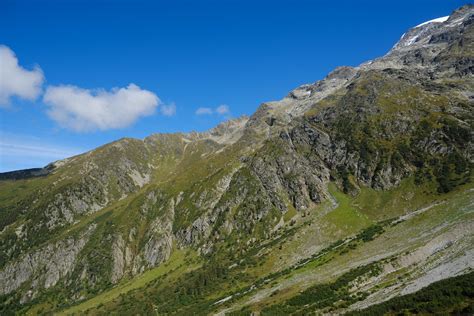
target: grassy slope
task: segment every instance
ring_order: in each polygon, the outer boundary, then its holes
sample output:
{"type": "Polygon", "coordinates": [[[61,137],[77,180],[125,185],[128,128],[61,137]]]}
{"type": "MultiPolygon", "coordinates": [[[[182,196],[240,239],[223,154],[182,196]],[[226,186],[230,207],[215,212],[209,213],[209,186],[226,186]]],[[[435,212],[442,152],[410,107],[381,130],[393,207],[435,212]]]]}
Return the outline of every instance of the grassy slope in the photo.
{"type": "MultiPolygon", "coordinates": [[[[416,186],[411,178],[403,181],[399,187],[388,191],[378,191],[363,187],[360,194],[354,198],[339,191],[332,183],[329,188],[330,192],[338,202],[338,207],[331,211],[330,203],[326,202],[316,207],[307,217],[303,218],[291,209],[285,216],[287,226],[293,216],[299,233],[284,238],[279,242],[263,248],[265,255],[256,259],[257,263],[246,268],[244,273],[255,278],[260,278],[270,272],[275,273],[295,264],[300,260],[317,253],[336,240],[340,240],[352,235],[376,222],[391,218],[416,210],[441,198],[449,199],[452,195],[441,196],[435,193],[435,185],[416,186]]],[[[170,161],[167,168],[160,168],[153,182],[138,192],[90,216],[86,216],[77,224],[61,231],[56,237],[62,238],[82,229],[93,221],[99,220],[102,215],[110,213],[106,220],[111,220],[120,226],[127,226],[132,222],[135,212],[130,213],[129,209],[135,209],[136,199],[141,199],[148,190],[156,188],[173,193],[189,190],[195,192],[194,185],[211,185],[215,182],[209,174],[227,172],[239,164],[230,158],[238,156],[233,151],[240,149],[232,148],[218,154],[212,154],[212,146],[202,143],[188,148],[179,161],[170,161]],[[204,160],[197,158],[203,155],[210,155],[204,160]],[[206,174],[205,182],[199,180],[206,174]]],[[[350,259],[346,258],[359,250],[350,249],[348,253],[340,254],[339,249],[285,275],[285,279],[303,280],[307,274],[321,273],[324,280],[324,273],[318,271],[329,263],[342,267],[346,260],[358,260],[359,253],[350,259]]],[[[91,307],[110,302],[120,294],[144,285],[141,281],[133,280],[107,291],[84,304],[91,307]]],[[[251,283],[237,278],[237,282],[231,286],[208,295],[208,300],[217,300],[251,283]]],[[[296,294],[307,285],[295,282],[278,295],[274,295],[270,301],[274,303],[296,294]]],[[[159,277],[159,273],[155,275],[152,269],[148,275],[152,278],[159,277]]],[[[11,187],[12,197],[14,191],[19,189],[11,187]]],[[[309,278],[310,283],[319,281],[309,278]]],[[[23,182],[18,182],[15,186],[21,186],[23,182]]],[[[264,299],[259,305],[267,304],[264,299]]],[[[44,179],[38,179],[36,183],[40,183],[44,179]]],[[[189,221],[193,217],[185,219],[189,221]]]]}
{"type": "MultiPolygon", "coordinates": [[[[172,157],[165,161],[161,162],[161,167],[156,170],[152,182],[146,185],[137,192],[131,194],[125,198],[113,203],[97,212],[78,217],[78,221],[72,225],[60,229],[48,234],[48,243],[74,236],[88,228],[92,223],[99,226],[111,226],[113,230],[128,235],[128,230],[134,227],[138,227],[138,236],[142,236],[147,232],[141,228],[146,228],[150,218],[143,219],[140,210],[145,198],[149,192],[161,192],[166,195],[186,191],[193,193],[197,184],[201,189],[212,188],[220,177],[206,177],[210,174],[224,174],[237,166],[234,160],[236,148],[225,150],[218,154],[213,154],[216,144],[205,142],[197,142],[188,147],[178,160],[172,157]],[[201,159],[201,155],[207,155],[206,159],[201,159]]],[[[141,287],[150,280],[155,280],[162,274],[167,274],[170,268],[166,265],[146,272],[135,279],[128,281],[116,287],[110,288],[110,284],[96,290],[105,292],[82,304],[78,308],[83,311],[83,305],[87,307],[103,303],[121,294],[137,287],[141,287]]],[[[12,181],[1,182],[3,192],[9,193],[1,196],[5,201],[14,204],[18,191],[23,188],[31,193],[56,179],[61,175],[55,175],[51,177],[37,178],[28,180],[12,181]]],[[[28,306],[23,310],[29,310],[34,314],[38,309],[47,310],[54,309],[64,304],[54,289],[42,299],[46,302],[36,305],[28,306]]],[[[181,261],[182,251],[178,250],[172,252],[172,264],[179,264],[180,268],[173,272],[174,278],[186,272],[191,268],[196,268],[196,263],[186,268],[181,261]]],[[[102,230],[98,230],[91,242],[87,245],[87,249],[100,249],[107,256],[107,249],[95,244],[106,238],[106,234],[102,237],[102,230]]],[[[89,298],[92,294],[86,289],[82,294],[89,298]]],[[[39,249],[43,244],[39,244],[31,249],[39,249]]],[[[156,216],[156,210],[152,210],[151,216],[156,216]]],[[[14,225],[8,229],[14,231],[14,225]]],[[[104,261],[105,265],[111,264],[104,261]]]]}
{"type": "MultiPolygon", "coordinates": [[[[124,282],[119,284],[113,288],[79,304],[66,309],[59,312],[58,315],[68,315],[82,312],[113,300],[129,292],[145,286],[150,282],[159,278],[163,278],[162,282],[170,282],[178,276],[195,269],[199,267],[199,260],[195,253],[190,250],[182,250],[178,249],[173,251],[171,256],[166,263],[156,268],[147,271],[133,279],[124,282]]],[[[35,312],[33,308],[30,313],[34,314],[35,312]]]]}
{"type": "MultiPolygon", "coordinates": [[[[252,306],[251,310],[258,310],[264,307],[282,302],[294,296],[312,284],[328,282],[337,275],[353,267],[365,264],[370,261],[402,254],[419,248],[440,234],[463,223],[470,223],[474,220],[472,212],[474,195],[471,184],[444,196],[426,195],[422,198],[430,205],[436,201],[447,201],[443,204],[437,205],[395,226],[386,227],[384,233],[372,241],[359,243],[355,247],[350,245],[341,251],[341,248],[333,250],[302,267],[292,270],[279,279],[272,280],[271,284],[261,289],[255,293],[229,305],[238,309],[247,305],[252,306]],[[439,231],[439,225],[443,225],[444,229],[439,231]]],[[[382,287],[392,285],[394,281],[400,281],[399,277],[406,277],[404,274],[405,270],[401,269],[400,271],[387,276],[381,281],[382,287]]],[[[352,203],[361,207],[361,199],[355,198],[352,203]]],[[[396,198],[400,194],[400,190],[394,190],[392,198],[396,198]]],[[[400,210],[399,215],[405,214],[405,210],[400,210]]],[[[386,197],[380,200],[390,201],[391,199],[386,197]]],[[[412,278],[416,276],[418,272],[413,272],[412,278]]],[[[414,201],[418,199],[413,195],[414,201]]],[[[411,209],[415,211],[418,207],[411,209]]]]}
{"type": "MultiPolygon", "coordinates": [[[[296,222],[293,227],[288,225],[288,229],[296,229],[298,234],[287,234],[277,242],[268,244],[242,263],[237,260],[237,264],[221,282],[227,283],[226,287],[211,285],[205,295],[187,299],[185,303],[175,303],[178,314],[193,312],[199,314],[218,310],[223,308],[237,310],[247,305],[252,310],[259,310],[275,304],[280,304],[315,284],[329,282],[337,275],[347,272],[352,268],[372,261],[415,250],[442,232],[435,229],[442,223],[447,224],[444,232],[464,221],[469,222],[473,220],[472,213],[468,211],[473,199],[472,185],[463,186],[446,195],[429,193],[430,187],[416,187],[411,179],[407,179],[401,186],[387,192],[379,192],[364,188],[360,195],[354,198],[339,192],[334,186],[330,185],[330,191],[338,203],[338,207],[331,212],[328,203],[323,203],[306,217],[295,216],[296,222]],[[363,241],[354,234],[376,222],[403,215],[417,210],[426,205],[435,205],[426,211],[416,215],[397,225],[384,227],[385,231],[380,236],[376,235],[373,240],[363,241]],[[344,244],[324,249],[336,239],[346,239],[344,244]],[[304,264],[296,263],[299,259],[311,257],[313,258],[304,264]],[[225,302],[215,305],[217,301],[225,299],[231,295],[234,297],[225,302]],[[248,293],[244,293],[253,283],[257,287],[248,293]],[[258,281],[266,279],[265,275],[272,277],[270,282],[258,281]],[[435,233],[422,235],[427,231],[435,233]],[[346,231],[349,226],[352,230],[346,231]]],[[[170,293],[163,293],[164,288],[151,284],[141,290],[124,293],[127,302],[137,300],[153,306],[153,296],[166,296],[170,293]]],[[[123,291],[112,289],[111,294],[107,292],[99,296],[107,299],[93,299],[91,306],[99,308],[91,314],[103,314],[120,306],[115,293],[123,291]]],[[[392,285],[393,281],[405,276],[406,268],[384,277],[377,286],[382,287],[392,285]]],[[[183,273],[171,286],[178,288],[185,282],[187,274],[183,273]]],[[[198,272],[208,273],[202,268],[198,268],[198,272]]],[[[129,284],[145,284],[136,281],[129,284]]],[[[229,266],[232,262],[222,260],[229,266]]]]}

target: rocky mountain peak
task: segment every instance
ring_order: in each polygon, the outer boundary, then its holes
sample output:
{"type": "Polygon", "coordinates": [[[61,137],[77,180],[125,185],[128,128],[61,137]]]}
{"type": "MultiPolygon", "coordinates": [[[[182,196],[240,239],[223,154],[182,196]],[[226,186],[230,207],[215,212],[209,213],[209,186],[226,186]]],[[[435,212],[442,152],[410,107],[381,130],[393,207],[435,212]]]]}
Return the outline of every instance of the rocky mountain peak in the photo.
{"type": "Polygon", "coordinates": [[[414,67],[432,72],[434,67],[439,67],[438,72],[441,73],[449,72],[456,75],[469,73],[472,66],[472,57],[468,57],[473,34],[474,9],[474,5],[467,5],[455,11],[449,16],[434,19],[420,24],[408,30],[386,55],[380,58],[368,62],[361,65],[361,69],[365,70],[390,68],[399,69],[407,67],[414,67]],[[444,57],[450,55],[449,60],[442,62],[444,57]],[[456,54],[451,53],[450,49],[457,50],[456,54]],[[458,67],[455,71],[453,67],[458,67]]]}
{"type": "Polygon", "coordinates": [[[468,5],[454,11],[452,15],[433,19],[422,23],[412,28],[407,32],[403,34],[399,42],[396,43],[392,50],[392,51],[413,49],[427,45],[438,43],[441,41],[437,40],[432,40],[433,36],[439,38],[441,34],[451,33],[457,29],[461,28],[467,23],[471,23],[474,15],[474,5],[468,5]]]}
{"type": "Polygon", "coordinates": [[[243,128],[247,122],[249,118],[247,115],[243,115],[239,117],[227,120],[219,124],[215,127],[209,130],[208,133],[209,133],[214,136],[223,136],[227,134],[231,134],[238,130],[243,128]]]}
{"type": "MultiPolygon", "coordinates": [[[[366,62],[357,67],[351,67],[345,66],[336,68],[323,79],[311,84],[302,85],[293,90],[281,100],[264,103],[254,115],[254,120],[264,117],[263,121],[270,122],[282,121],[289,122],[291,118],[301,116],[312,106],[337,90],[347,86],[357,75],[361,71],[368,71],[378,69],[413,67],[430,68],[435,59],[448,43],[454,43],[460,41],[471,33],[474,19],[474,5],[466,5],[455,11],[449,16],[435,19],[422,23],[408,30],[387,54],[380,58],[366,62]]],[[[466,61],[461,61],[467,68],[466,61]]],[[[451,67],[452,60],[446,68],[451,67]]],[[[467,69],[460,72],[465,73],[467,69]]]]}
{"type": "Polygon", "coordinates": [[[206,131],[202,132],[192,132],[184,134],[186,140],[194,140],[209,139],[218,143],[227,145],[235,143],[243,134],[244,129],[250,117],[243,115],[241,117],[229,119],[206,131]]]}

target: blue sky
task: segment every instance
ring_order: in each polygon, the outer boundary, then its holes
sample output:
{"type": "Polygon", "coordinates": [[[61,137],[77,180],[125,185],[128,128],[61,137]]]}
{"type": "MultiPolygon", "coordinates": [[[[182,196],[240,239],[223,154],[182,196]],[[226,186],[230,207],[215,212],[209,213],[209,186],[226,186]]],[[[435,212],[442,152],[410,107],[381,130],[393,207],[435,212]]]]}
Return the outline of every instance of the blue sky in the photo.
{"type": "MultiPolygon", "coordinates": [[[[0,171],[43,166],[49,162],[91,149],[122,137],[142,138],[153,133],[209,129],[226,118],[252,114],[262,102],[280,99],[295,87],[321,79],[336,66],[358,64],[386,53],[407,29],[427,20],[447,15],[469,1],[445,0],[352,1],[233,1],[229,0],[209,1],[73,1],[41,1],[1,0],[0,5],[0,41],[3,51],[0,58],[19,61],[15,71],[30,71],[29,86],[15,86],[18,94],[3,92],[3,103],[0,107],[0,171]]],[[[0,66],[0,88],[13,85],[13,76],[0,66]]]]}

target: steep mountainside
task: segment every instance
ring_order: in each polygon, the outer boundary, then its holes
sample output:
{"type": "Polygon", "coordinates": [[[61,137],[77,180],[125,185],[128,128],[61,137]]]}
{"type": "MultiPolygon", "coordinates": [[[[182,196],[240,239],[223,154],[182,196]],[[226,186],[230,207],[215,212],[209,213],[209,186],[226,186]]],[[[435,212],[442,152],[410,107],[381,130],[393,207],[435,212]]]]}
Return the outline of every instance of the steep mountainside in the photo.
{"type": "MultiPolygon", "coordinates": [[[[112,311],[124,314],[247,314],[279,315],[318,313],[341,314],[365,308],[399,296],[417,292],[434,282],[456,276],[471,277],[474,266],[474,186],[472,182],[474,159],[474,6],[467,5],[445,18],[409,29],[387,55],[356,67],[339,67],[321,81],[296,88],[280,101],[263,103],[252,116],[230,120],[205,133],[155,134],[143,139],[122,139],[78,156],[53,163],[43,168],[0,174],[0,314],[77,313],[108,314],[112,311]]],[[[466,309],[474,303],[471,284],[454,279],[446,284],[472,291],[443,304],[443,312],[466,309]]]]}

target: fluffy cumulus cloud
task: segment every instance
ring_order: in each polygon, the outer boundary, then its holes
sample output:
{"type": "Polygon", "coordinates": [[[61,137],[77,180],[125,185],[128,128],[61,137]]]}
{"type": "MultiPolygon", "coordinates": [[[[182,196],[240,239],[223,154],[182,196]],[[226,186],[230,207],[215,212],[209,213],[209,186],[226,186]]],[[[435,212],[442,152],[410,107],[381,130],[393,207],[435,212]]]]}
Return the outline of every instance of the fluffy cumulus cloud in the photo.
{"type": "Polygon", "coordinates": [[[201,107],[196,110],[196,115],[208,115],[217,114],[223,116],[228,116],[226,115],[230,114],[230,109],[228,105],[227,105],[224,104],[219,106],[214,109],[207,107],[201,107]]]}
{"type": "Polygon", "coordinates": [[[41,87],[44,80],[43,73],[39,67],[36,67],[32,70],[27,70],[20,66],[17,58],[14,52],[6,46],[0,45],[0,106],[7,106],[10,101],[10,97],[15,96],[23,99],[32,100],[37,98],[41,92],[41,87]]]}
{"type": "MultiPolygon", "coordinates": [[[[160,100],[153,92],[142,89],[134,84],[130,84],[126,87],[117,88],[107,91],[99,89],[95,90],[90,90],[71,85],[48,86],[42,100],[47,106],[47,112],[50,118],[57,122],[62,127],[81,132],[121,128],[129,126],[135,122],[141,117],[153,114],[158,106],[161,114],[165,116],[172,116],[176,114],[176,107],[174,103],[162,105],[160,100]]],[[[28,70],[20,66],[17,58],[14,52],[6,46],[0,44],[0,106],[9,106],[11,97],[16,97],[33,101],[43,93],[42,87],[45,78],[42,71],[38,66],[32,70],[28,70]]]]}
{"type": "MultiPolygon", "coordinates": [[[[160,103],[160,99],[153,93],[142,89],[133,83],[124,88],[115,88],[109,91],[101,90],[89,90],[70,85],[56,86],[52,86],[48,87],[43,98],[44,103],[49,107],[48,111],[48,115],[61,126],[76,131],[83,132],[97,130],[103,130],[127,127],[135,122],[138,118],[153,114],[155,110],[160,103]]],[[[162,113],[166,115],[176,112],[174,105],[170,108],[166,108],[162,113]]]]}

